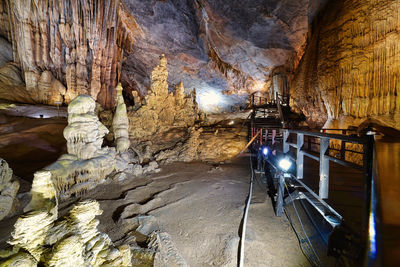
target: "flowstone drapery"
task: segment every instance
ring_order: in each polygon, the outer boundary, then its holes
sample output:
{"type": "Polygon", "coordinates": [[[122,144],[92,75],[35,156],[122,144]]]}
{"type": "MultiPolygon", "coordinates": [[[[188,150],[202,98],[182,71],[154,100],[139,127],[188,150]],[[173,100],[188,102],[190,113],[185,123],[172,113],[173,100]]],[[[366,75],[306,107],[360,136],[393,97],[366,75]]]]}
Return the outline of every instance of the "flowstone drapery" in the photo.
{"type": "Polygon", "coordinates": [[[324,11],[314,23],[312,33],[309,37],[307,48],[291,83],[291,107],[303,112],[307,118],[310,125],[323,126],[328,129],[345,129],[349,126],[357,126],[369,119],[389,127],[400,129],[400,81],[399,77],[400,55],[399,43],[400,38],[397,32],[400,28],[400,20],[398,14],[400,10],[399,4],[395,1],[356,0],[352,1],[330,1],[324,11]]]}

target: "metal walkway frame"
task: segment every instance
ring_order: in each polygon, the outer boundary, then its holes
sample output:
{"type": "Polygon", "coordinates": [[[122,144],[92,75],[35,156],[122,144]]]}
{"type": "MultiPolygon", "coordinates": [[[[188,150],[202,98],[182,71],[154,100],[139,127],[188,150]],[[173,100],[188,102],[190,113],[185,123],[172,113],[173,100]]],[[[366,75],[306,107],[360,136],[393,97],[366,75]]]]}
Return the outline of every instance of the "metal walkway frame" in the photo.
{"type": "MultiPolygon", "coordinates": [[[[340,134],[331,134],[324,131],[320,132],[305,131],[301,130],[281,129],[283,134],[282,143],[282,150],[284,157],[290,157],[292,161],[296,162],[296,169],[295,173],[283,173],[282,170],[278,180],[277,197],[275,210],[278,216],[282,213],[285,205],[284,192],[285,180],[289,179],[291,184],[297,184],[298,187],[305,189],[297,194],[295,199],[303,199],[307,201],[320,213],[333,228],[340,225],[342,221],[342,216],[325,201],[329,196],[329,172],[330,162],[334,162],[340,165],[362,171],[363,175],[364,195],[366,201],[364,206],[362,231],[367,236],[363,236],[367,250],[365,254],[364,262],[366,266],[373,266],[380,261],[380,242],[379,238],[380,234],[379,211],[377,208],[377,178],[374,172],[374,136],[370,135],[361,136],[340,134]],[[319,162],[319,186],[317,194],[303,182],[304,170],[304,158],[305,156],[319,162]],[[362,155],[362,164],[359,164],[345,160],[346,152],[355,153],[362,155]],[[313,151],[305,145],[305,136],[310,147],[310,139],[314,140],[314,144],[319,147],[319,151],[313,151]],[[345,148],[348,143],[361,145],[363,150],[359,151],[345,148]],[[340,141],[340,149],[334,148],[329,145],[331,140],[335,140],[340,141]],[[295,155],[290,155],[290,147],[295,148],[295,155]],[[334,156],[329,152],[333,150],[336,152],[334,156]]],[[[265,128],[252,124],[252,132],[260,133],[265,128]]],[[[263,145],[265,138],[259,138],[257,144],[259,146],[263,145]]],[[[270,162],[268,163],[280,172],[279,167],[270,162]]]]}
{"type": "MultiPolygon", "coordinates": [[[[291,146],[296,150],[295,157],[291,157],[296,164],[296,174],[290,174],[290,178],[307,191],[303,193],[300,193],[297,199],[306,199],[334,228],[342,217],[328,204],[324,200],[329,198],[329,169],[331,161],[343,166],[361,170],[363,174],[363,179],[365,203],[362,229],[365,234],[366,246],[367,250],[365,253],[364,264],[367,266],[374,266],[379,260],[380,234],[379,213],[376,206],[377,198],[377,192],[376,188],[377,184],[377,178],[374,172],[374,136],[370,135],[359,136],[353,135],[334,134],[324,133],[327,131],[317,132],[283,129],[283,152],[287,157],[291,146]],[[304,171],[304,158],[305,156],[319,162],[319,182],[318,195],[311,190],[303,181],[304,171]],[[351,162],[345,159],[346,152],[357,153],[362,155],[362,165],[351,162]],[[310,138],[316,140],[315,144],[319,144],[319,154],[307,149],[304,141],[305,137],[309,138],[307,143],[310,147],[310,138]],[[346,143],[362,145],[362,151],[356,151],[346,148],[346,143]],[[340,149],[336,149],[329,146],[331,140],[336,140],[341,141],[341,145],[340,149]],[[328,153],[332,150],[338,152],[339,156],[335,157],[328,153]],[[294,138],[295,142],[291,142],[294,138]]],[[[282,203],[282,201],[277,201],[277,203],[282,203]]]]}

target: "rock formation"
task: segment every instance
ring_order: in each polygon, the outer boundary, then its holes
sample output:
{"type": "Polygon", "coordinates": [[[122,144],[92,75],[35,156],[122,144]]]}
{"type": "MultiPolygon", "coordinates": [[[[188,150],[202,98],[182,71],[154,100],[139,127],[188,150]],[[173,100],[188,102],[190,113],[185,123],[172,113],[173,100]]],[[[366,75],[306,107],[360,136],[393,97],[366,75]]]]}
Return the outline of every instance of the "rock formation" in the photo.
{"type": "Polygon", "coordinates": [[[159,63],[154,69],[151,75],[151,92],[145,99],[145,104],[141,106],[138,110],[129,112],[130,130],[130,135],[132,146],[139,155],[141,162],[155,158],[160,163],[167,163],[175,161],[186,161],[201,160],[218,162],[227,160],[237,155],[246,144],[246,133],[237,132],[238,129],[222,129],[218,132],[212,126],[203,131],[204,125],[199,124],[200,117],[195,96],[195,91],[190,95],[186,96],[184,87],[182,83],[178,83],[175,88],[175,95],[168,93],[168,85],[167,80],[168,76],[167,61],[163,54],[160,58],[159,63]]]}
{"type": "Polygon", "coordinates": [[[67,141],[67,150],[69,154],[75,155],[80,159],[89,159],[103,153],[101,152],[104,135],[108,133],[107,129],[99,120],[95,113],[96,103],[89,95],[80,95],[71,102],[68,107],[68,125],[64,130],[64,136],[67,141]]]}
{"type": "Polygon", "coordinates": [[[51,173],[48,171],[39,171],[34,174],[34,178],[32,183],[31,194],[32,197],[30,202],[24,209],[24,213],[32,210],[36,210],[45,209],[51,213],[56,217],[58,212],[56,208],[58,204],[57,193],[54,187],[51,177],[51,173]]]}
{"type": "Polygon", "coordinates": [[[44,169],[51,172],[54,185],[60,197],[66,197],[72,194],[77,194],[93,188],[98,184],[104,181],[105,177],[115,170],[116,166],[116,152],[114,148],[106,147],[102,148],[103,138],[108,131],[106,127],[101,124],[95,112],[96,105],[94,99],[87,95],[80,95],[73,100],[68,107],[68,125],[64,130],[64,136],[67,141],[67,148],[68,154],[63,155],[55,162],[44,169]]]}
{"type": "Polygon", "coordinates": [[[109,108],[113,106],[115,97],[115,87],[117,83],[117,75],[120,71],[123,52],[130,50],[135,29],[134,20],[130,18],[128,13],[121,14],[124,8],[119,0],[92,2],[88,0],[78,2],[69,0],[47,2],[49,1],[5,0],[0,2],[0,35],[5,36],[12,45],[13,57],[14,61],[20,65],[26,86],[27,99],[32,98],[34,102],[55,105],[59,101],[68,103],[79,94],[89,94],[105,107],[109,108]]]}
{"type": "Polygon", "coordinates": [[[117,105],[112,124],[113,128],[115,142],[117,151],[119,152],[123,152],[127,151],[130,146],[129,133],[129,121],[127,115],[127,111],[122,94],[122,87],[120,83],[117,87],[117,105]]]}
{"type": "Polygon", "coordinates": [[[133,146],[137,146],[141,144],[152,152],[160,150],[160,147],[164,147],[165,143],[174,142],[184,135],[189,127],[193,126],[198,117],[197,105],[195,100],[191,95],[185,96],[183,85],[179,85],[175,96],[168,92],[168,86],[167,79],[168,75],[167,64],[167,60],[163,54],[160,58],[159,63],[154,69],[151,75],[151,90],[148,96],[145,97],[145,105],[143,105],[136,111],[131,111],[128,115],[129,119],[130,137],[133,146]]]}
{"type": "Polygon", "coordinates": [[[13,179],[13,173],[11,169],[6,161],[0,158],[0,220],[4,219],[8,215],[9,215],[13,208],[16,204],[16,196],[19,189],[19,182],[13,179]]]}
{"type": "Polygon", "coordinates": [[[1,67],[5,64],[13,60],[12,47],[10,43],[5,39],[1,37],[0,38],[0,67],[1,67]]]}
{"type": "MultiPolygon", "coordinates": [[[[112,109],[115,105],[115,88],[120,79],[127,93],[138,91],[141,98],[147,95],[150,84],[149,77],[159,54],[166,53],[171,63],[172,74],[170,78],[171,85],[182,81],[187,88],[195,88],[201,93],[212,91],[224,99],[222,109],[229,110],[232,105],[244,105],[247,93],[257,90],[267,90],[272,69],[282,65],[296,65],[303,52],[309,23],[325,0],[274,1],[248,0],[237,2],[225,0],[154,1],[128,0],[94,1],[84,0],[80,1],[64,0],[58,1],[34,0],[1,0],[0,5],[0,35],[8,40],[6,61],[10,59],[17,64],[23,81],[20,102],[30,102],[57,105],[60,101],[67,104],[79,94],[89,94],[106,109],[112,109]],[[231,96],[232,93],[244,95],[241,97],[231,96]]],[[[0,98],[15,101],[13,95],[5,92],[11,91],[12,87],[4,88],[0,87],[0,98]]]]}
{"type": "Polygon", "coordinates": [[[68,154],[64,154],[54,163],[43,169],[50,172],[54,186],[60,199],[64,199],[74,194],[81,194],[95,187],[99,184],[105,182],[106,178],[113,174],[120,173],[125,171],[137,176],[150,172],[159,171],[158,166],[156,162],[147,162],[148,164],[144,166],[139,165],[137,157],[129,151],[126,151],[129,146],[129,141],[125,137],[128,131],[128,125],[126,121],[126,113],[124,118],[124,110],[121,104],[117,110],[117,123],[113,126],[118,130],[116,133],[118,154],[114,147],[102,147],[104,135],[108,133],[108,129],[100,122],[95,112],[96,107],[96,103],[93,98],[88,95],[79,95],[68,105],[68,124],[64,131],[64,136],[67,141],[67,148],[68,154]]]}
{"type": "Polygon", "coordinates": [[[24,266],[35,266],[39,265],[54,266],[131,266],[131,256],[129,246],[123,245],[116,249],[107,235],[98,231],[97,227],[100,222],[94,218],[102,213],[97,202],[90,200],[83,201],[77,204],[71,209],[66,217],[61,219],[57,219],[57,212],[58,208],[56,191],[52,183],[50,172],[42,171],[35,174],[32,190],[32,200],[28,207],[29,212],[21,216],[15,224],[15,228],[11,239],[8,243],[14,247],[10,250],[4,260],[0,260],[0,266],[19,266],[24,263],[24,266]]]}
{"type": "Polygon", "coordinates": [[[321,126],[328,120],[325,126],[329,128],[346,128],[351,125],[356,126],[368,118],[378,121],[384,125],[400,129],[400,99],[398,71],[399,65],[399,37],[396,33],[400,26],[400,21],[397,15],[400,8],[396,1],[342,1],[331,1],[323,12],[313,24],[306,52],[303,57],[291,85],[291,103],[305,114],[311,123],[321,126]]]}

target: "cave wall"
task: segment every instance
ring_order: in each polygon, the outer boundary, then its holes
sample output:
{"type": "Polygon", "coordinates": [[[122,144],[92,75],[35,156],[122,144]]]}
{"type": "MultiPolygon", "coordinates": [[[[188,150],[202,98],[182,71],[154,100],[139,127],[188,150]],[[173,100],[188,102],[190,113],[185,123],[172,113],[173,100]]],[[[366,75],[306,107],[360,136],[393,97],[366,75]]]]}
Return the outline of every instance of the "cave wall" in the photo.
{"type": "Polygon", "coordinates": [[[14,61],[19,63],[26,86],[27,99],[32,98],[34,102],[54,105],[58,102],[68,103],[79,94],[89,94],[103,106],[109,108],[114,105],[115,97],[115,90],[121,67],[121,63],[124,49],[129,51],[132,43],[131,31],[128,24],[133,24],[125,18],[130,15],[124,12],[124,8],[119,0],[101,0],[97,1],[83,0],[41,1],[25,0],[1,0],[0,5],[0,34],[12,43],[14,61]]]}
{"type": "Polygon", "coordinates": [[[400,57],[399,35],[400,23],[399,17],[400,1],[354,0],[341,0],[339,1],[330,1],[326,7],[314,20],[309,33],[307,48],[291,82],[291,106],[305,114],[311,126],[324,126],[328,128],[346,128],[350,125],[358,125],[367,119],[372,119],[391,127],[400,128],[400,81],[399,77],[400,57]]]}

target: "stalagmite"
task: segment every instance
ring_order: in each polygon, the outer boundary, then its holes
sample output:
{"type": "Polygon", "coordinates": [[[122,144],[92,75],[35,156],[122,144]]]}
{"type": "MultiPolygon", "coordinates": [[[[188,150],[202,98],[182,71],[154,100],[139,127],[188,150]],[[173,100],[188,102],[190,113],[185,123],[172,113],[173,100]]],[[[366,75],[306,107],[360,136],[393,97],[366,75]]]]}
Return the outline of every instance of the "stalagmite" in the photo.
{"type": "Polygon", "coordinates": [[[64,136],[67,141],[67,149],[69,154],[75,155],[80,159],[89,159],[98,155],[101,150],[104,135],[108,133],[107,128],[102,124],[100,122],[95,112],[96,103],[89,95],[80,95],[71,102],[68,107],[68,125],[64,130],[64,136]]]}
{"type": "Polygon", "coordinates": [[[9,215],[12,210],[13,206],[17,200],[16,201],[16,197],[19,187],[19,182],[13,179],[13,173],[11,169],[6,161],[0,158],[0,220],[4,219],[8,215],[9,215]]]}
{"type": "Polygon", "coordinates": [[[14,250],[18,251],[21,248],[29,252],[37,262],[39,262],[42,254],[45,250],[43,246],[48,232],[53,225],[53,221],[57,219],[58,209],[58,205],[56,197],[56,192],[52,182],[50,173],[42,171],[35,173],[32,189],[31,191],[32,197],[31,203],[26,208],[29,212],[21,216],[14,225],[14,230],[12,234],[12,238],[8,243],[14,246],[14,250]]]}
{"type": "Polygon", "coordinates": [[[117,89],[117,105],[115,113],[113,120],[113,127],[114,135],[116,146],[118,152],[123,152],[127,151],[130,145],[129,134],[129,119],[128,121],[126,106],[122,94],[122,88],[121,84],[118,84],[117,89]]]}
{"type": "Polygon", "coordinates": [[[168,75],[167,64],[167,60],[163,54],[159,59],[159,64],[153,70],[150,78],[151,82],[151,90],[145,98],[145,105],[143,105],[136,111],[129,112],[129,118],[130,138],[133,146],[139,147],[140,150],[148,149],[151,154],[161,149],[157,145],[145,144],[146,140],[152,140],[159,139],[156,143],[163,143],[163,138],[171,136],[167,133],[172,131],[171,135],[177,135],[173,131],[180,129],[185,132],[187,128],[193,126],[198,117],[198,113],[197,104],[191,96],[185,96],[182,82],[176,89],[175,95],[168,93],[168,86],[167,79],[168,75]]]}
{"type": "Polygon", "coordinates": [[[31,201],[24,209],[24,213],[32,210],[36,210],[45,209],[52,212],[57,218],[57,208],[58,202],[55,189],[51,177],[51,173],[48,171],[39,171],[34,174],[34,178],[32,183],[31,194],[32,196],[31,201]]]}
{"type": "Polygon", "coordinates": [[[116,163],[116,152],[114,148],[104,147],[102,149],[103,137],[108,131],[106,127],[100,122],[95,112],[96,102],[88,95],[80,95],[73,100],[68,107],[68,125],[64,130],[64,136],[67,141],[67,146],[68,154],[63,155],[54,163],[44,168],[51,173],[52,180],[60,198],[64,198],[74,194],[80,194],[95,187],[100,183],[104,182],[104,179],[115,169],[116,163]]]}
{"type": "Polygon", "coordinates": [[[145,104],[136,111],[129,112],[130,134],[132,146],[142,159],[146,158],[150,159],[154,157],[158,162],[165,163],[176,161],[186,161],[201,160],[214,161],[218,162],[227,160],[238,154],[246,144],[246,134],[233,132],[224,129],[220,135],[210,135],[206,132],[203,132],[203,128],[196,124],[200,118],[196,98],[196,92],[194,89],[190,95],[185,95],[185,89],[182,83],[178,83],[175,87],[175,94],[168,93],[168,85],[167,80],[168,76],[167,61],[164,55],[160,55],[159,63],[153,70],[150,78],[151,82],[151,92],[145,97],[145,104]]]}

